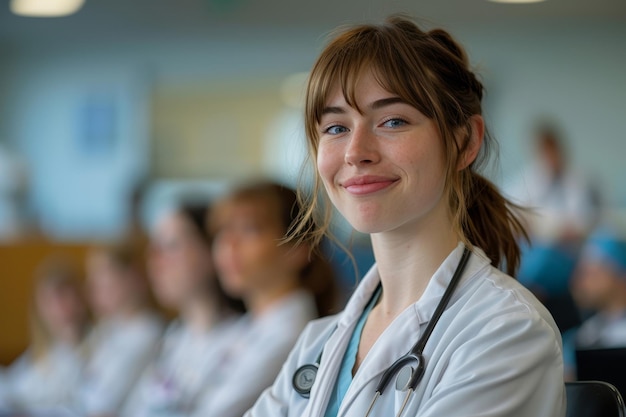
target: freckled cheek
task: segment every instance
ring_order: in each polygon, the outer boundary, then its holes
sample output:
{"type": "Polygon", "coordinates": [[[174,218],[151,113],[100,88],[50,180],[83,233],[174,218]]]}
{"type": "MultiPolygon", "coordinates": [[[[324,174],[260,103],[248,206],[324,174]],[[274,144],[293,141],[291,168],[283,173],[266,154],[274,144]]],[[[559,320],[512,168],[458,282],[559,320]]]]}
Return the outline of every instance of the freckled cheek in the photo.
{"type": "Polygon", "coordinates": [[[326,146],[320,146],[317,155],[317,169],[319,174],[326,186],[333,184],[333,180],[341,165],[340,153],[334,151],[330,148],[326,146]]]}

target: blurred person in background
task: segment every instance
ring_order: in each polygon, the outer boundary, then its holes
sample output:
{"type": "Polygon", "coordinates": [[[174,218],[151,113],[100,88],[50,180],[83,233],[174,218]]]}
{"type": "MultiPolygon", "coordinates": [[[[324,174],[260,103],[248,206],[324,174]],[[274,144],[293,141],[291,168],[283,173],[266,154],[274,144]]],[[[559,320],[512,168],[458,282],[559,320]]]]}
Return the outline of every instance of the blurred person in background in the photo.
{"type": "Polygon", "coordinates": [[[562,332],[579,324],[580,320],[569,291],[569,283],[574,270],[581,244],[597,222],[599,215],[599,194],[587,177],[574,168],[568,159],[561,133],[555,126],[543,122],[535,130],[534,151],[535,159],[508,189],[512,201],[525,208],[521,213],[525,221],[530,238],[530,245],[523,245],[523,254],[518,275],[519,281],[530,289],[549,309],[562,332]]]}
{"type": "Polygon", "coordinates": [[[84,341],[89,321],[78,274],[71,264],[61,259],[49,259],[41,265],[37,274],[30,312],[30,345],[25,353],[6,369],[2,371],[2,380],[0,396],[0,411],[26,412],[63,413],[68,412],[72,397],[78,385],[83,363],[84,341]]]}
{"type": "Polygon", "coordinates": [[[211,255],[211,239],[205,227],[205,219],[208,208],[205,204],[186,205],[161,217],[152,233],[148,263],[148,274],[156,299],[164,308],[175,311],[179,316],[168,327],[160,345],[157,356],[148,367],[122,407],[121,415],[127,417],[168,417],[188,415],[194,411],[201,392],[212,378],[211,370],[215,368],[216,353],[227,340],[226,336],[242,309],[236,302],[225,295],[219,286],[216,276],[211,255]]]}
{"type": "Polygon", "coordinates": [[[310,320],[331,313],[335,307],[336,289],[333,272],[329,264],[319,251],[308,244],[284,243],[283,239],[294,223],[302,214],[294,190],[267,181],[238,188],[218,204],[209,223],[215,237],[213,252],[219,279],[228,294],[243,300],[248,312],[240,321],[231,342],[221,358],[205,390],[201,404],[194,416],[218,417],[241,417],[254,403],[263,390],[271,385],[304,327],[310,320]]]}
{"type": "Polygon", "coordinates": [[[92,249],[87,258],[87,292],[89,304],[96,322],[87,340],[88,359],[77,394],[76,406],[80,414],[90,416],[111,416],[117,412],[129,390],[140,376],[152,355],[162,332],[162,321],[149,304],[149,290],[140,266],[141,260],[131,246],[122,244],[98,246],[92,249]]]}
{"type": "Polygon", "coordinates": [[[534,135],[534,159],[510,188],[509,192],[519,204],[532,209],[524,213],[531,238],[542,243],[553,244],[572,242],[580,243],[593,228],[599,217],[599,194],[586,176],[574,167],[569,159],[562,133],[554,125],[543,122],[536,127],[534,135]]]}
{"type": "Polygon", "coordinates": [[[602,228],[592,234],[587,241],[582,251],[581,257],[572,281],[572,290],[575,300],[581,309],[593,312],[592,316],[583,322],[580,327],[569,332],[564,335],[564,346],[566,370],[566,376],[571,379],[575,373],[575,364],[574,353],[577,348],[609,348],[626,347],[626,235],[615,231],[602,228]]]}

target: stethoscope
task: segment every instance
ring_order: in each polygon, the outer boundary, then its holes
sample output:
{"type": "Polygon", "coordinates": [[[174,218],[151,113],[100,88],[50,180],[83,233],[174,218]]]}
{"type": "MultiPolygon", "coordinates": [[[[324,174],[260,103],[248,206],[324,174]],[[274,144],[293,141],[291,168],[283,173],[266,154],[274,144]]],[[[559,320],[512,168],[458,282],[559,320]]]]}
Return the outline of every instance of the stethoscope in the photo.
{"type": "MultiPolygon", "coordinates": [[[[369,417],[378,399],[383,393],[395,375],[396,377],[396,389],[408,392],[396,417],[401,416],[411,396],[414,392],[424,373],[425,367],[425,360],[423,356],[423,350],[436,325],[446,308],[462,276],[464,270],[471,255],[471,251],[466,247],[450,282],[436,308],[431,319],[422,335],[409,351],[409,352],[398,359],[384,372],[376,388],[375,394],[364,417],[369,417]]],[[[298,368],[294,374],[292,384],[295,391],[305,398],[309,398],[312,387],[315,381],[323,352],[323,348],[314,364],[306,364],[298,368]]],[[[336,329],[336,326],[331,333],[336,329]]]]}

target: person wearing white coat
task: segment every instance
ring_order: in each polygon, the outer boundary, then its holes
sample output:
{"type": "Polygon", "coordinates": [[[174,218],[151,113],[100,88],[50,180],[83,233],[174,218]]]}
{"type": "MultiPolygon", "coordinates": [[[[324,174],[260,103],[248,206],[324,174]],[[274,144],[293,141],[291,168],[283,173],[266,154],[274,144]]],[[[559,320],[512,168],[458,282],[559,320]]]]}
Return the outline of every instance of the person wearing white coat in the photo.
{"type": "Polygon", "coordinates": [[[490,141],[481,112],[483,86],[469,67],[469,61],[461,46],[443,29],[424,31],[408,19],[396,16],[379,25],[367,24],[347,28],[330,41],[314,65],[307,84],[305,125],[311,158],[318,170],[312,188],[300,196],[308,207],[307,214],[291,227],[290,239],[315,242],[328,232],[332,206],[358,231],[370,235],[376,262],[339,316],[311,324],[303,334],[273,386],[263,394],[245,417],[361,417],[365,416],[474,417],[564,417],[566,405],[560,335],[552,318],[534,297],[512,278],[521,259],[518,239],[527,236],[516,209],[477,169],[487,159],[490,141]],[[385,387],[376,387],[388,368],[396,370],[385,387]],[[410,351],[415,359],[391,366],[410,351]]]}
{"type": "MultiPolygon", "coordinates": [[[[561,347],[558,329],[548,313],[525,288],[492,266],[481,250],[475,248],[456,291],[424,350],[425,370],[424,377],[404,410],[405,416],[513,416],[517,417],[558,416],[562,407],[562,368],[560,364],[561,347]],[[524,384],[519,383],[517,375],[524,375],[524,384]]],[[[315,321],[307,327],[283,368],[273,387],[266,391],[246,417],[287,416],[311,417],[323,416],[344,351],[356,322],[380,282],[375,266],[365,277],[343,312],[339,315],[315,321]],[[296,370],[303,365],[314,363],[322,353],[317,379],[307,399],[294,390],[293,381],[296,370]]],[[[410,349],[421,336],[455,269],[463,250],[461,245],[450,254],[434,275],[420,300],[400,314],[387,330],[387,337],[374,347],[355,375],[337,416],[365,416],[383,372],[410,349]]],[[[396,390],[394,380],[375,404],[372,415],[396,415],[407,393],[396,390]]]]}
{"type": "Polygon", "coordinates": [[[228,295],[241,298],[249,310],[234,330],[234,337],[213,371],[198,406],[192,415],[199,417],[241,417],[277,376],[283,364],[305,326],[333,303],[333,295],[332,274],[328,262],[319,254],[309,256],[309,246],[295,243],[281,245],[280,241],[293,221],[300,213],[296,200],[296,193],[287,187],[270,182],[258,182],[238,187],[216,204],[211,223],[215,231],[213,250],[218,277],[228,295]]]}
{"type": "Polygon", "coordinates": [[[148,313],[144,313],[125,320],[116,320],[112,319],[98,324],[88,340],[91,347],[89,358],[82,374],[81,383],[76,390],[76,408],[82,415],[93,416],[115,415],[130,389],[134,386],[156,351],[163,327],[162,322],[158,316],[148,313]]]}
{"type": "Polygon", "coordinates": [[[300,334],[309,321],[317,317],[317,312],[314,297],[306,291],[298,291],[277,302],[259,317],[244,316],[235,327],[228,346],[219,354],[214,368],[203,389],[203,394],[193,415],[198,417],[209,416],[241,416],[254,402],[265,388],[271,385],[300,334]]]}
{"type": "Polygon", "coordinates": [[[119,243],[94,247],[88,255],[86,265],[87,275],[86,279],[88,300],[96,323],[87,339],[87,359],[81,377],[81,382],[75,391],[75,406],[78,413],[88,416],[106,416],[115,415],[124,401],[127,394],[137,381],[154,354],[163,329],[163,324],[158,314],[151,309],[148,300],[148,287],[142,274],[141,257],[129,244],[119,243]]]}

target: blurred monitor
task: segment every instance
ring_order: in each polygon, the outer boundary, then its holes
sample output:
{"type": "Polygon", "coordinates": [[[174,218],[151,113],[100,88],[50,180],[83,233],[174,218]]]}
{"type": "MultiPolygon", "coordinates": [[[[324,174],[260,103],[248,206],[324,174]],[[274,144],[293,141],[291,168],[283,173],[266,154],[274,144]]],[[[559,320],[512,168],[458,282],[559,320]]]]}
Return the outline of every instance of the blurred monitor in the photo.
{"type": "Polygon", "coordinates": [[[626,397],[626,347],[621,348],[585,349],[580,349],[576,351],[577,376],[578,380],[598,380],[607,382],[612,384],[619,390],[622,395],[626,397]]]}

